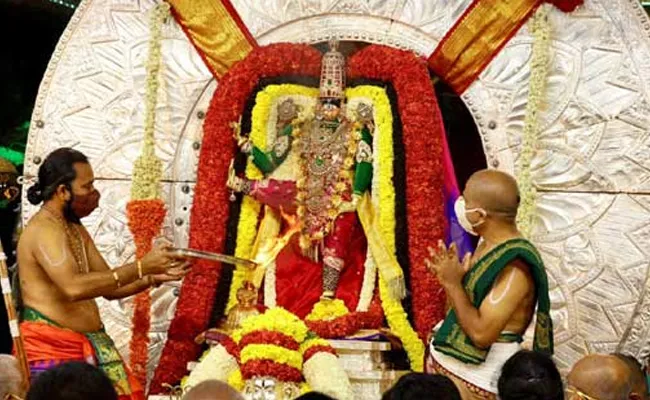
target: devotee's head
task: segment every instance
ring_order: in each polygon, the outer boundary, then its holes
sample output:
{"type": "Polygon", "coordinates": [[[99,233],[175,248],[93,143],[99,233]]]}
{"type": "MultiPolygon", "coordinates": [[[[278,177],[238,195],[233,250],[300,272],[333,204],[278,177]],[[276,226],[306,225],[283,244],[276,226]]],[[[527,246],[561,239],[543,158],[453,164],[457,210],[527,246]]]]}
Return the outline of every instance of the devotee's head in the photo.
{"type": "Polygon", "coordinates": [[[589,355],[578,361],[573,367],[567,378],[566,399],[571,400],[593,399],[604,400],[623,400],[633,398],[632,393],[632,389],[629,379],[630,375],[628,365],[618,357],[611,355],[589,355]]]}
{"type": "Polygon", "coordinates": [[[191,389],[183,396],[183,400],[243,400],[243,396],[233,388],[226,383],[216,380],[210,380],[202,382],[191,389]]]}
{"type": "Polygon", "coordinates": [[[460,394],[457,388],[451,380],[445,376],[420,373],[411,373],[401,377],[393,387],[383,395],[382,400],[421,400],[429,398],[435,395],[434,399],[443,400],[461,400],[460,394]]]}
{"type": "Polygon", "coordinates": [[[618,353],[614,353],[613,356],[617,357],[627,365],[630,375],[630,383],[632,392],[630,398],[640,399],[644,400],[648,399],[648,386],[643,367],[637,359],[629,355],[618,353]]]}
{"type": "Polygon", "coordinates": [[[463,197],[458,199],[455,209],[459,222],[468,232],[475,234],[481,234],[487,230],[498,226],[514,227],[520,199],[517,183],[513,177],[501,171],[485,169],[474,173],[467,182],[463,193],[463,197]]]}
{"type": "Polygon", "coordinates": [[[69,362],[53,368],[42,373],[38,376],[32,384],[25,400],[117,400],[118,396],[109,378],[99,369],[89,364],[81,362],[69,362]]]}
{"type": "Polygon", "coordinates": [[[502,368],[501,375],[498,381],[498,389],[499,397],[503,400],[522,400],[526,399],[535,400],[562,400],[564,397],[564,392],[563,383],[559,372],[551,358],[541,353],[523,350],[518,352],[509,359],[502,368]]]}
{"type": "Polygon", "coordinates": [[[94,174],[86,156],[79,151],[69,148],[61,148],[54,151],[47,156],[39,168],[38,175],[38,181],[28,189],[28,199],[34,206],[44,201],[48,206],[62,209],[65,217],[72,222],[77,222],[88,215],[97,207],[99,200],[99,193],[94,187],[94,174]]]}
{"type": "Polygon", "coordinates": [[[5,398],[8,395],[14,395],[21,398],[24,394],[22,392],[22,377],[17,360],[12,356],[4,354],[0,354],[0,400],[5,398]]]}
{"type": "Polygon", "coordinates": [[[308,392],[295,399],[298,400],[335,400],[335,399],[325,394],[318,392],[308,392]]]}

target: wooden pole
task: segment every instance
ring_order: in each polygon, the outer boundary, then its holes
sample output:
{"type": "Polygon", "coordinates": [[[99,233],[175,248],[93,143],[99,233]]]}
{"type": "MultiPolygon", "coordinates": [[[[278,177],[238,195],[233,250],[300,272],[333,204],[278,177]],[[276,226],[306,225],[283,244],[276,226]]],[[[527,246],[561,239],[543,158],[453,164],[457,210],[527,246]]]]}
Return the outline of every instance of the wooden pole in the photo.
{"type": "Polygon", "coordinates": [[[13,341],[14,347],[14,351],[20,366],[22,374],[23,382],[22,382],[25,393],[29,390],[30,371],[22,339],[20,335],[19,323],[13,299],[7,264],[6,263],[7,257],[0,242],[0,284],[8,317],[10,331],[13,341]]]}

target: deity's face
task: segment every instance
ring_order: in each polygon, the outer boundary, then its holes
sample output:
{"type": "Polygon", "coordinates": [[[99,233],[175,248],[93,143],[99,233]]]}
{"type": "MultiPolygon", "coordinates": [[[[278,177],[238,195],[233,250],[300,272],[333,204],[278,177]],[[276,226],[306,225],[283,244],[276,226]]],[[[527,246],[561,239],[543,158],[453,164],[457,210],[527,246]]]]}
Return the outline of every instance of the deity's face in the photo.
{"type": "Polygon", "coordinates": [[[323,102],[320,107],[320,112],[324,120],[333,121],[338,119],[341,111],[340,106],[335,103],[331,102],[323,102]]]}

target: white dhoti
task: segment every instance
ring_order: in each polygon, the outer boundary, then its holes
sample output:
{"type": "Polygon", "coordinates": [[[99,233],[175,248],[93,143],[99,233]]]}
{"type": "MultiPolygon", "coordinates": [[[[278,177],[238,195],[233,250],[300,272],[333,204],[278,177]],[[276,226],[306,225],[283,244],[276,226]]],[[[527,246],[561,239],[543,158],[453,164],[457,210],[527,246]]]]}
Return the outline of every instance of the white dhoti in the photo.
{"type": "Polygon", "coordinates": [[[484,362],[480,364],[470,364],[460,361],[455,358],[439,352],[435,350],[434,346],[430,344],[430,357],[441,367],[448,372],[481,390],[494,394],[498,392],[497,385],[501,370],[507,360],[520,350],[520,343],[514,342],[512,343],[494,343],[491,347],[484,362]]]}

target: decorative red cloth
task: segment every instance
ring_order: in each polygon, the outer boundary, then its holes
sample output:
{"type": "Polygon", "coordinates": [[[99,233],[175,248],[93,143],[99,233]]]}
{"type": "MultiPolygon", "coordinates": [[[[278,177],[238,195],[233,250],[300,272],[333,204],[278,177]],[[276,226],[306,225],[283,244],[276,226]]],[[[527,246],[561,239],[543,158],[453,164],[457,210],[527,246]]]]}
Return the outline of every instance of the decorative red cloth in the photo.
{"type": "MultiPolygon", "coordinates": [[[[277,305],[285,308],[301,318],[305,318],[319,300],[322,293],[322,263],[317,263],[308,258],[303,256],[296,235],[291,241],[280,253],[276,259],[276,299],[277,305]]],[[[343,300],[349,310],[354,311],[357,306],[364,276],[364,266],[367,253],[367,242],[361,225],[355,213],[343,213],[336,219],[333,231],[326,240],[345,261],[336,293],[336,298],[343,300]]]]}
{"type": "Polygon", "coordinates": [[[297,189],[295,181],[267,179],[268,180],[254,181],[250,184],[253,186],[249,195],[259,202],[267,205],[277,210],[282,209],[283,212],[294,214],[296,211],[296,199],[297,189]]]}

